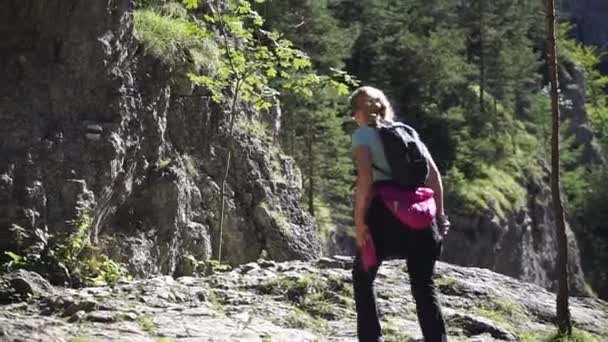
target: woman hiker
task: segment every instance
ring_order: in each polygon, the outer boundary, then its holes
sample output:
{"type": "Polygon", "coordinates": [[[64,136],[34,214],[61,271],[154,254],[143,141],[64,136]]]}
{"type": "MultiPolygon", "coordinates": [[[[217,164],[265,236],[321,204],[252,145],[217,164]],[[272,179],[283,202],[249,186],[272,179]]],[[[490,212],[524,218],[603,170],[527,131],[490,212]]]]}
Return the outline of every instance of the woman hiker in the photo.
{"type": "MultiPolygon", "coordinates": [[[[442,182],[437,167],[424,144],[419,143],[421,154],[425,156],[428,164],[428,180],[424,189],[431,194],[425,199],[435,211],[428,221],[415,229],[404,223],[397,211],[400,199],[388,201],[382,197],[396,194],[404,199],[420,193],[414,189],[407,193],[392,181],[389,163],[377,128],[378,124],[392,124],[394,115],[391,106],[383,92],[375,88],[367,86],[355,90],[350,98],[352,114],[359,127],[352,135],[352,145],[358,169],[355,215],[357,254],[353,267],[353,278],[357,317],[357,333],[360,341],[381,341],[382,337],[373,285],[378,268],[383,260],[390,258],[407,259],[407,268],[410,278],[412,293],[416,303],[417,315],[426,342],[438,342],[447,341],[446,331],[433,280],[434,266],[441,252],[441,242],[449,228],[449,222],[444,214],[442,182]]],[[[415,137],[419,141],[417,134],[410,128],[415,137]]]]}

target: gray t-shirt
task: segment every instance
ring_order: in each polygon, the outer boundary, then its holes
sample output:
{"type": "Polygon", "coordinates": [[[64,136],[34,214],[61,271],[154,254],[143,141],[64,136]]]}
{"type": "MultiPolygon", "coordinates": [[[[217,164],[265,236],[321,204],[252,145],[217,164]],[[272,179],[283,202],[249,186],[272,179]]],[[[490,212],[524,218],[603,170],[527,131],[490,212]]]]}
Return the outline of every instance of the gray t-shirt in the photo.
{"type": "MultiPolygon", "coordinates": [[[[390,180],[391,169],[384,152],[383,145],[378,132],[375,128],[367,126],[360,126],[352,135],[352,147],[353,152],[357,146],[364,145],[368,147],[370,151],[372,164],[381,169],[386,171],[386,173],[378,170],[372,166],[372,177],[373,181],[384,180],[390,180]]],[[[412,133],[416,139],[420,141],[419,146],[421,149],[422,154],[426,156],[427,160],[431,160],[430,152],[424,143],[420,139],[417,132],[412,128],[410,127],[412,133]]]]}
{"type": "MultiPolygon", "coordinates": [[[[382,143],[377,130],[374,128],[367,126],[359,126],[352,135],[352,147],[353,152],[357,146],[364,145],[369,148],[371,157],[372,164],[381,169],[386,171],[390,174],[391,170],[385,155],[382,143]]],[[[391,180],[390,176],[372,167],[372,177],[373,181],[384,180],[391,180]]]]}

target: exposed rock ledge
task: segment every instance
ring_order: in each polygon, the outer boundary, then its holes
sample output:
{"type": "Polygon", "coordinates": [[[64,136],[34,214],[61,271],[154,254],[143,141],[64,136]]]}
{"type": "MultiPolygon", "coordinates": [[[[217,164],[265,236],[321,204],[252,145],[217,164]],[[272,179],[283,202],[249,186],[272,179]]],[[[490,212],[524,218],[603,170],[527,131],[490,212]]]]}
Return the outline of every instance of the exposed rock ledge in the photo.
{"type": "MultiPolygon", "coordinates": [[[[0,277],[0,301],[4,302],[0,309],[0,341],[302,341],[355,341],[355,318],[351,293],[351,259],[347,257],[333,257],[307,263],[298,261],[279,263],[268,261],[245,264],[228,273],[219,273],[206,278],[181,277],[176,279],[166,276],[134,281],[125,281],[110,287],[75,289],[53,288],[34,274],[22,271],[0,277]]],[[[553,331],[554,305],[555,296],[543,288],[483,269],[461,267],[439,263],[436,280],[440,293],[451,341],[500,341],[537,340],[537,335],[553,331]]],[[[404,264],[400,261],[390,261],[381,268],[377,279],[380,309],[383,315],[386,341],[415,341],[421,339],[404,264]]],[[[608,303],[592,298],[571,298],[572,317],[576,326],[588,332],[599,341],[608,339],[608,303]]]]}

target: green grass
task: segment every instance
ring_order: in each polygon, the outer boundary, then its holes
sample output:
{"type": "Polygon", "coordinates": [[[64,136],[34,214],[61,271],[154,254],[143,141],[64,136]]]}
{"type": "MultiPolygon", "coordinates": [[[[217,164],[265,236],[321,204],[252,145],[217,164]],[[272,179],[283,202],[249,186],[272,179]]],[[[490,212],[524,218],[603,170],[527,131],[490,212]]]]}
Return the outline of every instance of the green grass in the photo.
{"type": "Polygon", "coordinates": [[[215,290],[210,290],[209,293],[209,299],[211,303],[211,309],[217,312],[223,312],[223,305],[218,296],[215,290]]]}
{"type": "Polygon", "coordinates": [[[329,234],[332,229],[335,225],[332,214],[332,210],[323,200],[323,199],[318,196],[315,199],[315,218],[319,226],[320,230],[320,234],[324,242],[329,238],[329,234]]]}
{"type": "Polygon", "coordinates": [[[527,316],[523,307],[517,303],[511,302],[505,299],[497,299],[478,304],[472,308],[472,312],[477,315],[490,319],[507,327],[512,327],[514,321],[526,320],[527,316]]]}
{"type": "Polygon", "coordinates": [[[537,342],[541,340],[543,335],[542,332],[529,331],[525,330],[519,332],[518,337],[520,342],[537,342]]]}
{"type": "Polygon", "coordinates": [[[512,174],[492,166],[483,166],[480,171],[480,176],[471,180],[462,179],[462,175],[450,173],[450,181],[456,181],[456,194],[462,202],[464,209],[469,212],[476,212],[493,208],[499,218],[504,219],[507,212],[519,209],[525,206],[526,202],[526,190],[516,179],[512,174]]]}
{"type": "Polygon", "coordinates": [[[320,276],[311,274],[300,278],[291,278],[283,276],[277,277],[265,284],[258,287],[258,291],[262,293],[277,296],[290,303],[300,310],[316,318],[333,320],[338,318],[342,311],[340,306],[349,308],[353,304],[349,299],[352,295],[349,285],[337,279],[331,278],[323,280],[320,276]]]}
{"type": "Polygon", "coordinates": [[[291,226],[287,217],[283,213],[279,211],[270,209],[270,208],[266,202],[263,202],[258,205],[265,210],[266,210],[271,219],[275,224],[276,228],[277,228],[284,234],[289,236],[291,233],[291,226]]]}
{"type": "Polygon", "coordinates": [[[326,332],[327,328],[327,324],[324,320],[314,317],[308,313],[304,311],[297,308],[293,308],[285,317],[284,322],[288,328],[309,330],[317,332],[322,333],[326,332]]]}
{"type": "MultiPolygon", "coordinates": [[[[143,45],[148,53],[162,60],[169,65],[175,66],[180,65],[192,65],[196,71],[204,71],[208,74],[217,69],[219,58],[219,51],[217,45],[200,31],[195,24],[191,22],[175,8],[169,10],[147,8],[136,10],[134,16],[135,36],[143,45]]],[[[180,6],[175,4],[171,7],[180,6]]]]}
{"type": "Polygon", "coordinates": [[[442,276],[434,280],[434,281],[437,286],[442,293],[455,294],[462,293],[464,290],[464,286],[462,282],[456,279],[442,276]]]}
{"type": "Polygon", "coordinates": [[[195,158],[188,154],[183,154],[185,155],[182,155],[184,166],[187,172],[191,177],[197,178],[201,175],[200,174],[198,170],[199,163],[195,158]]]}
{"type": "Polygon", "coordinates": [[[160,161],[159,159],[159,164],[158,168],[161,170],[163,170],[170,166],[172,162],[172,159],[161,159],[160,161]]]}
{"type": "Polygon", "coordinates": [[[590,334],[584,331],[577,329],[573,329],[571,336],[562,335],[557,332],[555,332],[543,338],[539,341],[546,342],[594,342],[599,341],[590,334]]]}
{"type": "Polygon", "coordinates": [[[77,337],[73,337],[68,339],[68,342],[96,342],[101,341],[98,339],[93,337],[87,336],[79,336],[77,337]]]}
{"type": "Polygon", "coordinates": [[[412,337],[400,331],[396,325],[393,317],[388,316],[383,319],[382,325],[382,334],[385,342],[405,342],[414,341],[412,337]]]}
{"type": "Polygon", "coordinates": [[[142,330],[150,334],[154,334],[154,333],[156,329],[156,325],[153,320],[152,316],[151,316],[147,314],[143,314],[138,317],[136,321],[142,330]]]}
{"type": "Polygon", "coordinates": [[[250,119],[244,118],[240,118],[238,122],[239,129],[250,134],[259,139],[263,141],[271,137],[268,123],[262,121],[254,118],[250,119]]]}
{"type": "Polygon", "coordinates": [[[177,341],[173,338],[167,337],[163,337],[159,339],[158,342],[175,342],[177,341]]]}

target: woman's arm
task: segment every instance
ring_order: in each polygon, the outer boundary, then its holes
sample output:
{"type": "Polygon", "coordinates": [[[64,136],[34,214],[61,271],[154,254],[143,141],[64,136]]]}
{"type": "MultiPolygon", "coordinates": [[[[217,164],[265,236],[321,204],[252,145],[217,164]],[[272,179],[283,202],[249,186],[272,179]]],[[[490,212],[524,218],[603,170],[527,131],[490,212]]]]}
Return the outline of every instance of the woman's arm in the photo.
{"type": "Polygon", "coordinates": [[[448,234],[450,227],[450,223],[446,214],[445,216],[443,190],[442,179],[438,169],[433,159],[429,153],[428,158],[430,170],[429,174],[428,185],[434,192],[434,198],[436,203],[437,209],[437,221],[439,228],[439,233],[444,237],[448,234]]]}
{"type": "Polygon", "coordinates": [[[355,215],[356,237],[358,246],[363,246],[368,237],[368,229],[365,220],[365,216],[370,196],[373,179],[372,178],[372,166],[370,152],[368,147],[364,145],[358,145],[355,149],[355,155],[358,171],[356,195],[355,215]]]}
{"type": "Polygon", "coordinates": [[[429,166],[429,171],[428,186],[433,190],[434,194],[434,198],[436,203],[437,209],[437,215],[445,215],[444,209],[443,196],[443,188],[441,176],[435,163],[432,157],[429,154],[428,158],[429,166]]]}

